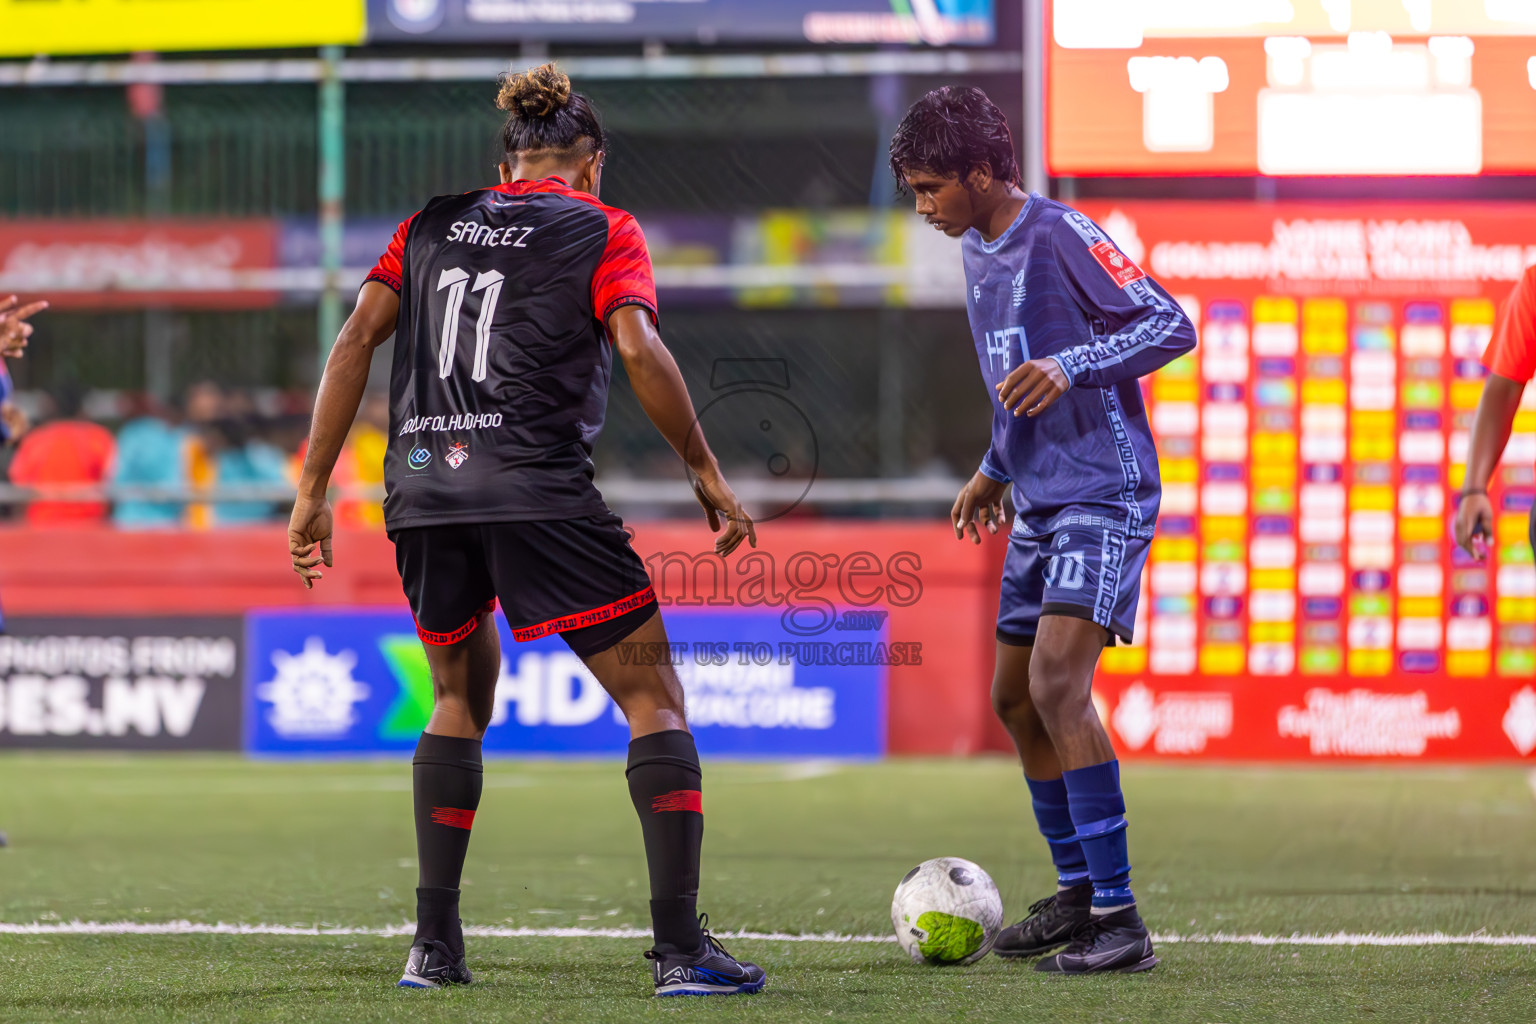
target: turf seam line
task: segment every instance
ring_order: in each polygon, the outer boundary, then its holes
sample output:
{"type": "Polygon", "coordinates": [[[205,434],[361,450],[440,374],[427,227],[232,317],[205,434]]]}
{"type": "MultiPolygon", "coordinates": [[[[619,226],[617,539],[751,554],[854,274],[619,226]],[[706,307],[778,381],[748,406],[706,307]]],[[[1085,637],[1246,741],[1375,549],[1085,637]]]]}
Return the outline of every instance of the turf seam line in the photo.
{"type": "MultiPolygon", "coordinates": [[[[344,937],[348,936],[397,937],[414,935],[414,925],[404,923],[377,927],[321,926],[192,922],[186,920],[163,922],[93,922],[89,921],[10,923],[0,922],[0,935],[143,935],[160,936],[199,935],[344,937]]],[[[1447,934],[1442,932],[1394,934],[1341,932],[1322,934],[1153,933],[1154,943],[1265,946],[1416,947],[1455,945],[1536,947],[1536,935],[1447,934]]],[[[639,940],[652,938],[650,931],[630,928],[613,928],[465,926],[464,936],[482,938],[585,938],[639,940]]],[[[894,943],[895,937],[887,934],[796,933],[747,931],[718,931],[720,938],[762,941],[850,944],[894,943]]]]}

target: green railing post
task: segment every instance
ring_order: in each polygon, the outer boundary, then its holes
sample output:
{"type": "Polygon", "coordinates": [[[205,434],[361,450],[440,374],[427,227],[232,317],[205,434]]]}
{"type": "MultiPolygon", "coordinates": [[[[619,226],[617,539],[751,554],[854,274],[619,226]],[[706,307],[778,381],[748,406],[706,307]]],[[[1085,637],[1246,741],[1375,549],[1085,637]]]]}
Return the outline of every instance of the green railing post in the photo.
{"type": "Polygon", "coordinates": [[[319,363],[322,372],[342,323],[342,312],[339,277],[343,256],[345,177],[345,107],[344,86],[341,76],[342,46],[321,47],[322,76],[319,83],[318,152],[319,159],[318,178],[320,260],[324,278],[318,313],[319,363]]]}

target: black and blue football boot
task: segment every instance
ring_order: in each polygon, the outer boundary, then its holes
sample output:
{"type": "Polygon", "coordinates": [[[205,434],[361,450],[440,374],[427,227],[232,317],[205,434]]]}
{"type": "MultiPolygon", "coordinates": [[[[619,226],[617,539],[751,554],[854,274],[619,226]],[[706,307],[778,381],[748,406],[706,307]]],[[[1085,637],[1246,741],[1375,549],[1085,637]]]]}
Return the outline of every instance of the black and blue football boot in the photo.
{"type": "Polygon", "coordinates": [[[398,987],[421,989],[435,989],[449,985],[470,984],[473,979],[462,954],[457,955],[443,942],[431,939],[423,939],[411,947],[405,972],[397,983],[398,987]]]}
{"type": "Polygon", "coordinates": [[[646,951],[645,957],[652,961],[655,996],[752,994],[762,989],[766,981],[765,972],[757,965],[736,960],[708,930],[708,914],[699,915],[704,940],[699,949],[689,953],[646,951]]]}

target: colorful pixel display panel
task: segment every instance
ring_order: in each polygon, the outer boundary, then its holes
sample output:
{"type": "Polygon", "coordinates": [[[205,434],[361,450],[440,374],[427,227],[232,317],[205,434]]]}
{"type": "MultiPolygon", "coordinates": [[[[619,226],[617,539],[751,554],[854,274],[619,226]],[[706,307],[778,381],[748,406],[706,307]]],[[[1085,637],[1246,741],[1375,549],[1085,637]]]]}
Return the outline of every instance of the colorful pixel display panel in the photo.
{"type": "Polygon", "coordinates": [[[1449,533],[1485,372],[1480,362],[1501,301],[1529,260],[1522,239],[1536,240],[1536,207],[1488,209],[1469,221],[1464,208],[1132,203],[1083,204],[1123,247],[1173,293],[1199,323],[1200,345],[1143,382],[1162,463],[1163,503],[1147,571],[1135,645],[1105,651],[1105,674],[1257,680],[1278,677],[1361,680],[1528,678],[1536,673],[1536,579],[1527,527],[1536,481],[1536,389],[1528,390],[1491,492],[1497,515],[1488,560],[1481,564],[1456,548],[1449,533]]]}

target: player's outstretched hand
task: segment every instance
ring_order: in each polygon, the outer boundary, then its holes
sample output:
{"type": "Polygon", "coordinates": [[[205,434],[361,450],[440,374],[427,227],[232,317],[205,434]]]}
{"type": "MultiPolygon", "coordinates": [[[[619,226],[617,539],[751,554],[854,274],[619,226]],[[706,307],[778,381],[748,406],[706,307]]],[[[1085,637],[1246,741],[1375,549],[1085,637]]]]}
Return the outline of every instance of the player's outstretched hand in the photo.
{"type": "Polygon", "coordinates": [[[957,539],[964,539],[968,532],[973,543],[979,544],[981,540],[977,526],[978,519],[993,536],[1007,523],[1007,514],[1003,503],[1003,499],[1009,485],[995,480],[978,471],[961,490],[953,506],[951,519],[957,539]]]}
{"type": "Polygon", "coordinates": [[[13,295],[0,300],[0,355],[15,358],[22,356],[34,328],[27,319],[48,307],[48,301],[40,301],[18,307],[18,297],[13,295]]]}
{"type": "Polygon", "coordinates": [[[1492,505],[1486,493],[1466,493],[1461,498],[1454,523],[1454,532],[1456,543],[1477,561],[1485,561],[1487,553],[1487,540],[1491,536],[1493,519],[1492,505]]]}
{"type": "Polygon", "coordinates": [[[288,531],[292,567],[302,578],[306,589],[313,589],[314,581],[324,578],[318,567],[322,562],[327,567],[332,566],[332,543],[333,517],[329,502],[324,498],[315,499],[301,495],[295,500],[288,531]]]}
{"type": "Polygon", "coordinates": [[[716,538],[715,552],[722,557],[728,556],[746,539],[753,548],[757,546],[754,523],[722,475],[716,470],[706,475],[693,476],[692,486],[696,498],[704,510],[710,530],[721,535],[716,538]],[[721,518],[725,519],[725,530],[721,532],[721,518]]]}
{"type": "Polygon", "coordinates": [[[1023,414],[1033,417],[1044,411],[1069,389],[1071,384],[1057,361],[1050,357],[1025,362],[1010,373],[1006,379],[995,387],[1004,407],[1016,416],[1023,414]]]}

